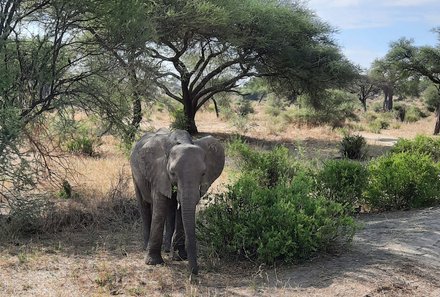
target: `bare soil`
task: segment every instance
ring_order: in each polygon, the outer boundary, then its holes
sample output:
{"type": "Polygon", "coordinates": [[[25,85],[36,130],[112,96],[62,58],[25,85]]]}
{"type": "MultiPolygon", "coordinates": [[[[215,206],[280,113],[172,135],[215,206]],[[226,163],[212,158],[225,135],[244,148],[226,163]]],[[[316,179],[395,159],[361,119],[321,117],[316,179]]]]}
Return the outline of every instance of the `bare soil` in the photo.
{"type": "Polygon", "coordinates": [[[133,296],[366,296],[440,296],[440,207],[421,210],[363,215],[357,218],[362,227],[349,250],[338,255],[327,255],[296,266],[259,267],[246,263],[221,263],[202,258],[200,276],[190,279],[186,269],[186,263],[174,262],[166,257],[166,265],[153,267],[144,265],[144,256],[141,250],[140,231],[137,225],[118,230],[103,230],[94,232],[78,231],[2,242],[0,246],[0,296],[106,296],[110,295],[133,296]]]}

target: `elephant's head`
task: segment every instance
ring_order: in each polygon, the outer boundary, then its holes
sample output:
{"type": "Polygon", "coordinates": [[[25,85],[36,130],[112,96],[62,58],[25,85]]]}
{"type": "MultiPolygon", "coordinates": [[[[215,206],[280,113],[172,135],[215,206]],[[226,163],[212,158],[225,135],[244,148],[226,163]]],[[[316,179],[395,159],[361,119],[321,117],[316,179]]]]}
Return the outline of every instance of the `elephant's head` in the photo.
{"type": "MultiPolygon", "coordinates": [[[[150,167],[151,170],[158,172],[152,182],[153,187],[162,195],[167,197],[171,197],[172,187],[177,187],[177,199],[181,208],[182,218],[185,234],[185,243],[187,251],[190,268],[193,273],[197,273],[198,268],[197,263],[197,252],[195,232],[195,218],[196,206],[211,185],[219,176],[223,169],[225,160],[224,149],[220,142],[212,136],[207,136],[192,142],[190,138],[185,137],[185,132],[181,131],[168,134],[167,142],[162,142],[162,147],[153,151],[149,150],[155,157],[150,154],[148,158],[154,160],[155,165],[150,167]]],[[[162,137],[165,135],[159,135],[155,137],[162,137]]]]}

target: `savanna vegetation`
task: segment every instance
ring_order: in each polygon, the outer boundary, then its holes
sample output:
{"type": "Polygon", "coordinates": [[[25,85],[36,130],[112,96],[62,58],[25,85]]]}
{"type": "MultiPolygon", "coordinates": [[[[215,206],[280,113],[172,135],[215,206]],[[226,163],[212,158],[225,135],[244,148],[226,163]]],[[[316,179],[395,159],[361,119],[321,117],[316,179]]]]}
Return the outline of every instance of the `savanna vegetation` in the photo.
{"type": "Polygon", "coordinates": [[[440,47],[416,46],[414,41],[403,38],[391,43],[388,55],[373,62],[370,69],[362,69],[345,58],[334,39],[334,29],[300,2],[251,0],[117,1],[7,0],[0,3],[0,246],[3,251],[0,255],[0,289],[12,295],[28,291],[38,295],[44,289],[38,285],[15,289],[12,275],[17,267],[31,274],[42,258],[52,264],[64,258],[73,292],[134,295],[160,294],[217,295],[217,291],[209,291],[220,274],[238,278],[236,267],[246,276],[263,267],[288,267],[323,257],[346,252],[361,226],[358,222],[359,215],[440,205],[440,139],[425,135],[440,133],[440,47]],[[212,133],[228,148],[225,172],[199,208],[197,228],[202,270],[208,277],[202,285],[188,281],[183,268],[177,264],[146,272],[142,259],[140,221],[127,164],[132,145],[142,133],[164,127],[186,130],[197,137],[212,133]],[[77,264],[70,258],[72,254],[85,258],[77,264]],[[83,269],[92,276],[87,281],[79,272],[83,269]]]}

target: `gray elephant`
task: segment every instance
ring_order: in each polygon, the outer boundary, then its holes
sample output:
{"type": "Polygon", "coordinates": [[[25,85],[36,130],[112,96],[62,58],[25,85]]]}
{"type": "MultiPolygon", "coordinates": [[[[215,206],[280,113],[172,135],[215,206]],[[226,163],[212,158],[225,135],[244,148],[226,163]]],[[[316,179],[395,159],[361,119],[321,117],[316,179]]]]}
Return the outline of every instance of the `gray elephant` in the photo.
{"type": "Polygon", "coordinates": [[[188,133],[182,130],[169,131],[160,130],[155,133],[146,133],[135,146],[132,152],[130,160],[136,195],[139,203],[143,226],[144,247],[147,251],[146,263],[152,265],[164,263],[161,253],[163,239],[164,225],[166,218],[175,218],[175,228],[172,243],[173,259],[188,259],[190,271],[194,274],[198,273],[196,236],[195,231],[195,218],[196,206],[201,198],[207,191],[210,186],[220,175],[223,169],[225,160],[224,149],[220,142],[212,136],[207,136],[193,141],[188,133]]]}

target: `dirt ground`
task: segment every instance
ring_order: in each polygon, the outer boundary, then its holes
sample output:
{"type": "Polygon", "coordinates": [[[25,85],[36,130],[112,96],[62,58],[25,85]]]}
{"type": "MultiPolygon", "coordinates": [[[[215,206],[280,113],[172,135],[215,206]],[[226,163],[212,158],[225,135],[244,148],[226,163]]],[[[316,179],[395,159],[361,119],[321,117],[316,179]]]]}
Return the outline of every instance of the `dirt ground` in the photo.
{"type": "Polygon", "coordinates": [[[0,246],[0,296],[106,296],[110,295],[133,296],[366,296],[440,296],[440,207],[421,210],[359,216],[358,221],[362,226],[349,250],[339,255],[327,256],[296,266],[272,268],[254,266],[244,263],[217,263],[207,259],[201,259],[201,270],[199,276],[190,280],[184,262],[173,262],[167,258],[165,266],[149,267],[143,263],[144,256],[140,248],[139,225],[123,230],[104,231],[93,233],[81,232],[35,237],[31,239],[3,242],[0,246]]]}
{"type": "MultiPolygon", "coordinates": [[[[365,214],[356,218],[361,227],[349,249],[338,255],[327,255],[299,265],[274,267],[256,266],[251,263],[221,263],[214,258],[200,258],[200,276],[190,278],[185,263],[172,261],[166,256],[164,266],[151,267],[144,264],[144,254],[141,248],[141,235],[139,223],[127,226],[109,226],[103,229],[88,229],[45,235],[37,235],[24,239],[0,239],[0,296],[107,296],[111,295],[130,296],[366,296],[440,296],[440,208],[378,214],[365,214]]],[[[329,128],[298,128],[290,127],[279,133],[269,132],[270,121],[255,117],[253,128],[242,134],[249,143],[264,147],[283,144],[295,151],[302,148],[298,154],[306,158],[333,158],[339,156],[338,143],[342,136],[329,128]]],[[[120,153],[115,152],[115,144],[106,142],[102,148],[101,157],[96,159],[73,159],[73,165],[83,170],[73,187],[86,187],[97,193],[105,193],[123,166],[127,168],[127,158],[120,153]]],[[[403,124],[400,129],[384,131],[380,134],[360,132],[368,140],[371,156],[377,155],[388,149],[399,137],[413,137],[417,134],[430,135],[435,120],[431,117],[410,125],[403,124]]],[[[231,124],[206,113],[201,113],[198,118],[199,130],[203,133],[210,133],[223,140],[238,132],[231,124]]],[[[169,118],[163,114],[154,116],[154,128],[169,126],[169,118]]],[[[214,187],[227,181],[227,175],[222,175],[214,187]]]]}

